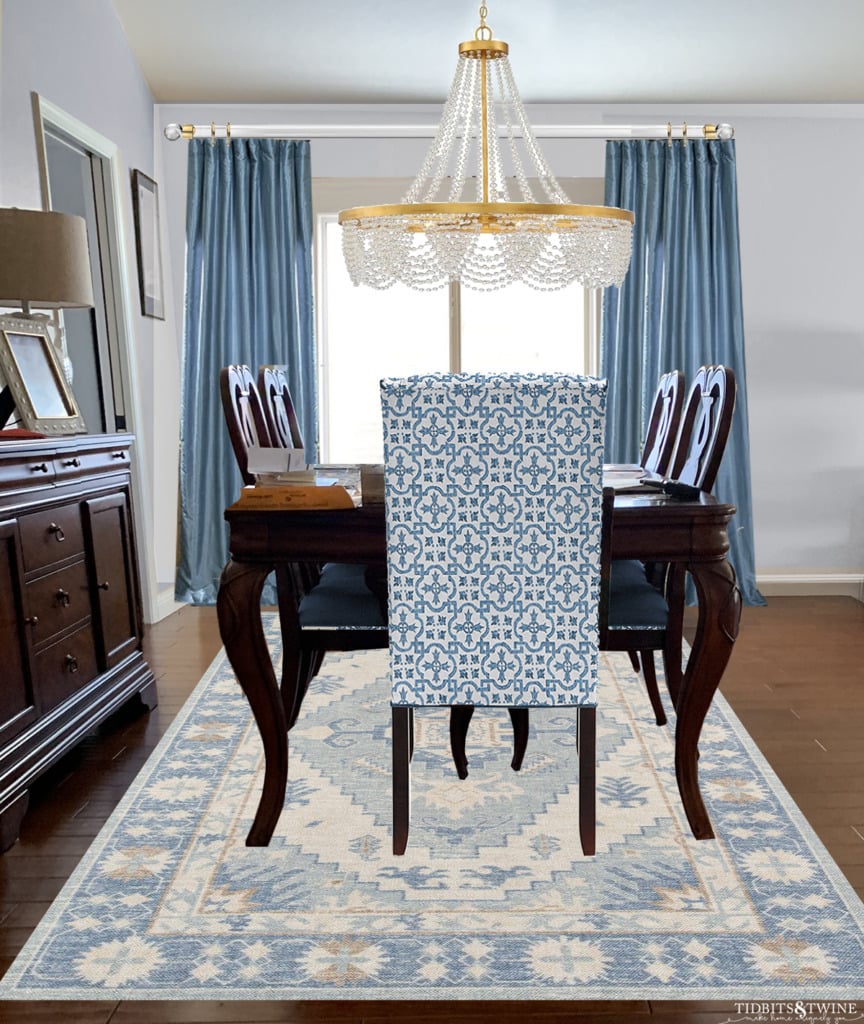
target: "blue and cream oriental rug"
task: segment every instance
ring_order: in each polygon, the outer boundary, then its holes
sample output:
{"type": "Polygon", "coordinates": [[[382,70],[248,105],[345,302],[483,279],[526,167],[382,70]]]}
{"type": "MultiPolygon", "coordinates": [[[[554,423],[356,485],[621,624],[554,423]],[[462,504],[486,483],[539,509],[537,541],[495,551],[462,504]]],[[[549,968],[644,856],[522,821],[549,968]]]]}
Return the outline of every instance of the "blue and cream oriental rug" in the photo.
{"type": "MultiPolygon", "coordinates": [[[[725,1000],[860,999],[864,993],[864,908],[722,698],[717,698],[702,733],[701,784],[719,840],[696,842],[689,833],[674,783],[672,729],[656,727],[642,684],[624,654],[605,657],[599,692],[597,856],[583,858],[578,838],[573,714],[533,711],[532,733],[523,771],[510,771],[511,732],[506,711],[478,710],[469,733],[470,776],[460,783],[449,760],[447,711],[417,712],[410,839],[404,859],[390,855],[390,717],[386,651],[329,656],[291,736],[289,798],[269,849],[243,845],[261,790],[262,752],[255,724],[224,656],[218,657],[2,982],[0,996],[13,999],[721,999],[725,1000]]],[[[278,635],[271,615],[268,636],[278,649],[278,635]]]]}

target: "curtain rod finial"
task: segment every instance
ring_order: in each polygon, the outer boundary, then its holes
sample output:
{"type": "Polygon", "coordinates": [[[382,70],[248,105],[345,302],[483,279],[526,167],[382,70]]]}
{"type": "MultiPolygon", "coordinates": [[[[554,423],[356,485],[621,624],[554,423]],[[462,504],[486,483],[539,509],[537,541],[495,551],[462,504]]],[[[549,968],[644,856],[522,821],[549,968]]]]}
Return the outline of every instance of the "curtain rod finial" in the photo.
{"type": "Polygon", "coordinates": [[[181,125],[174,123],[167,125],[164,129],[164,136],[170,141],[175,141],[181,137],[182,134],[181,125]]]}

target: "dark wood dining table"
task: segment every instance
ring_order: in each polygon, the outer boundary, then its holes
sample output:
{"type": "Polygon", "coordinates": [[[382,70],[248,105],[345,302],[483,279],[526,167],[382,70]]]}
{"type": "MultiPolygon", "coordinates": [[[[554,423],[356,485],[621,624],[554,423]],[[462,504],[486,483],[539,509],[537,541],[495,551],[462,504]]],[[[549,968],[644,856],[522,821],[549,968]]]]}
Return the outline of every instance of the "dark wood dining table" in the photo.
{"type": "MultiPolygon", "coordinates": [[[[381,466],[362,466],[361,471],[362,502],[357,508],[283,510],[230,506],[225,513],[230,533],[230,559],[223,572],[217,598],[219,626],[224,647],[239,683],[249,701],[264,744],[265,774],[260,804],[246,845],[267,846],[284,802],[287,778],[289,721],[296,721],[303,695],[297,692],[296,679],[277,680],[263,629],[260,600],[265,581],[272,571],[296,564],[336,562],[386,566],[383,472],[381,466]]],[[[646,494],[620,493],[614,497],[612,557],[684,565],[694,580],[698,601],[697,626],[676,704],[675,771],[680,796],[694,838],[711,839],[714,835],[698,783],[698,745],[702,726],[733,648],[740,620],[740,594],[728,559],[728,525],[736,509],[704,493],[695,500],[682,500],[654,492],[646,494]]],[[[283,571],[276,576],[284,581],[289,575],[283,571]]],[[[291,643],[283,628],[283,643],[291,643]]]]}

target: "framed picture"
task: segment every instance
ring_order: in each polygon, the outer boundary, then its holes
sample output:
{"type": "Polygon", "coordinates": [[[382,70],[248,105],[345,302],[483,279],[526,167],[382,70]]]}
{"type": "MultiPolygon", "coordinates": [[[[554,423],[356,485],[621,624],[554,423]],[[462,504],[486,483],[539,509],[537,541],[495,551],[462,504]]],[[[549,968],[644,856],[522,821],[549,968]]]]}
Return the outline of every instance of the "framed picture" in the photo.
{"type": "Polygon", "coordinates": [[[48,435],[85,433],[87,429],[73,394],[66,381],[55,349],[45,329],[38,326],[0,328],[0,373],[5,381],[24,428],[48,435]]]}
{"type": "Polygon", "coordinates": [[[163,285],[158,203],[158,188],[156,182],[139,170],[132,170],[132,189],[140,297],[142,314],[159,319],[165,319],[163,308],[163,285]]]}

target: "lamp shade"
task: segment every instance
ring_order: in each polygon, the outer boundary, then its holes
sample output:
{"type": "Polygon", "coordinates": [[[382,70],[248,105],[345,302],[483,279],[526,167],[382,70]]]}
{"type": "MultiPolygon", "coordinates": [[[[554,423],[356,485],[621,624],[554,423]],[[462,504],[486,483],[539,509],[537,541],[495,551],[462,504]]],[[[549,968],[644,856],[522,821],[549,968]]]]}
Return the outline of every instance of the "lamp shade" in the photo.
{"type": "Polygon", "coordinates": [[[0,307],[21,306],[27,313],[31,307],[46,309],[93,306],[94,302],[85,220],[81,217],[63,213],[12,208],[0,208],[0,307]]]}

